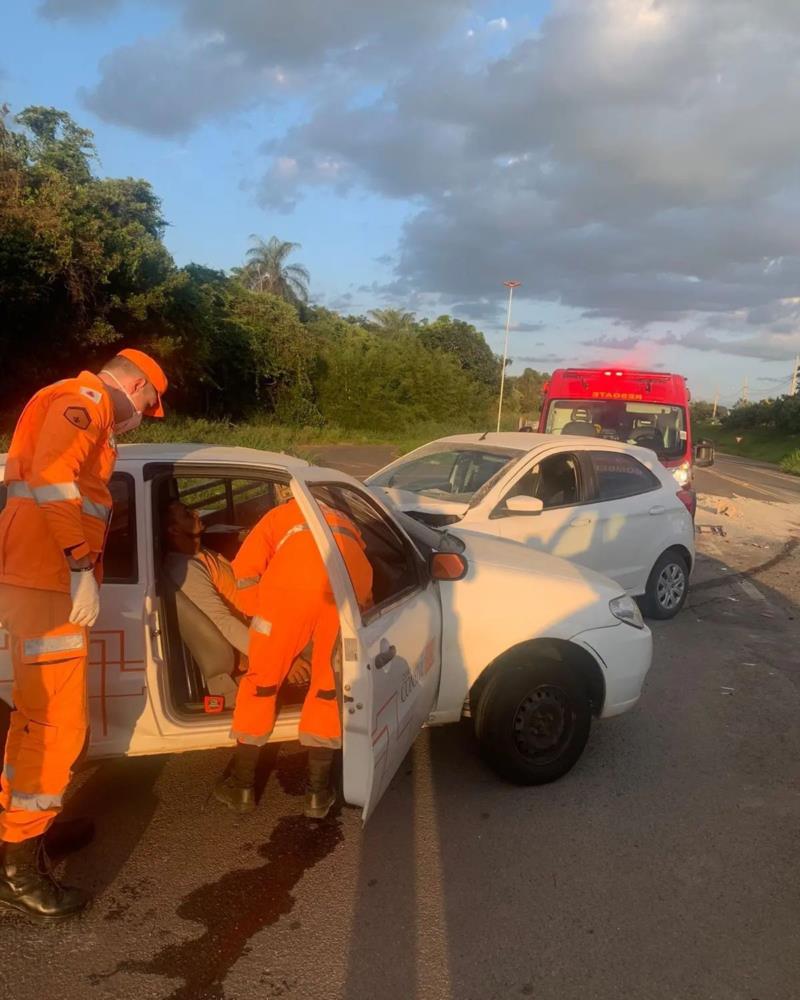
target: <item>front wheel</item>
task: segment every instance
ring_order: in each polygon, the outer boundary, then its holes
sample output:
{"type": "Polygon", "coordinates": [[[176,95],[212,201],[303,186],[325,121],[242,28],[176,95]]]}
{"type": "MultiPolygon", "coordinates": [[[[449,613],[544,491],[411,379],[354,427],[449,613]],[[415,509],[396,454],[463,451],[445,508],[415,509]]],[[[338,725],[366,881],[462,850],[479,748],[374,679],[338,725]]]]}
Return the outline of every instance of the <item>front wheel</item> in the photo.
{"type": "Polygon", "coordinates": [[[645,615],[649,618],[659,620],[671,619],[681,610],[688,594],[689,576],[688,566],[684,557],[676,551],[666,551],[657,561],[648,579],[643,603],[645,615]]]}
{"type": "Polygon", "coordinates": [[[530,785],[544,784],[558,779],[568,772],[580,757],[587,742],[591,723],[591,706],[588,690],[580,678],[565,663],[549,661],[540,663],[499,665],[482,693],[475,718],[476,734],[487,759],[497,773],[514,783],[530,785]]]}

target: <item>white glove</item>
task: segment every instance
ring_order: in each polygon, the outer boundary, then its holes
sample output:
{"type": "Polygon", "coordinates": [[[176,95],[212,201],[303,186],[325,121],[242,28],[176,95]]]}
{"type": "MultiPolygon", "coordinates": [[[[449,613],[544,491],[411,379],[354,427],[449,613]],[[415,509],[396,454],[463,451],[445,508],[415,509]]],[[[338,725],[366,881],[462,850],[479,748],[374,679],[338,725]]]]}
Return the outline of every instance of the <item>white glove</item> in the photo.
{"type": "Polygon", "coordinates": [[[99,589],[93,570],[78,571],[72,570],[70,576],[70,585],[72,601],[72,609],[69,619],[70,623],[90,628],[94,625],[99,615],[100,608],[99,589]]]}

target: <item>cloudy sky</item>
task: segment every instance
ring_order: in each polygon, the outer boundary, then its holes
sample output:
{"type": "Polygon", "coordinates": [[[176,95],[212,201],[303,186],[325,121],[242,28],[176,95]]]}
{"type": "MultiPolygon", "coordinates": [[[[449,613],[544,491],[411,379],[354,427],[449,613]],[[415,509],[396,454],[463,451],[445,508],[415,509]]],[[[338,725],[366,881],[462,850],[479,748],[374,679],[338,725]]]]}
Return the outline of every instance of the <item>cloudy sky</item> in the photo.
{"type": "Polygon", "coordinates": [[[475,322],[501,351],[505,277],[521,280],[511,335],[515,367],[586,363],[653,365],[687,374],[696,396],[735,401],[746,376],[752,398],[785,390],[800,340],[800,4],[782,0],[221,0],[18,0],[5,11],[0,52],[0,96],[16,110],[33,103],[62,107],[95,131],[104,174],[146,176],[163,199],[174,257],[227,269],[241,261],[251,232],[302,242],[299,259],[311,269],[313,300],[351,313],[393,305],[431,316],[447,310],[475,322]]]}

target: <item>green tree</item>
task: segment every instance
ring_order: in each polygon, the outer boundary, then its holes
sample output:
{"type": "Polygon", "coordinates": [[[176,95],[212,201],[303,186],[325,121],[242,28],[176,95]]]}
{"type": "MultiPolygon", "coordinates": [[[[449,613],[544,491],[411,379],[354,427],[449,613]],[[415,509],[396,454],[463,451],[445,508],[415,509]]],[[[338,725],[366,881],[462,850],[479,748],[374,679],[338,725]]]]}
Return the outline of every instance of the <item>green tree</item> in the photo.
{"type": "Polygon", "coordinates": [[[521,375],[508,379],[519,395],[519,411],[521,416],[529,418],[538,414],[541,408],[543,389],[550,376],[545,373],[526,367],[521,375]]]}
{"type": "Polygon", "coordinates": [[[296,306],[308,301],[309,271],[303,265],[287,263],[287,258],[296,250],[300,248],[300,244],[281,240],[273,235],[267,242],[255,235],[250,235],[253,244],[247,252],[247,264],[236,272],[244,285],[252,291],[273,294],[296,306]]]}
{"type": "Polygon", "coordinates": [[[369,311],[369,328],[385,336],[395,336],[408,333],[413,330],[415,323],[415,313],[393,309],[374,309],[369,311]]]}
{"type": "Polygon", "coordinates": [[[390,338],[379,336],[365,338],[354,332],[326,352],[326,365],[318,386],[318,404],[323,417],[329,422],[350,428],[394,432],[409,425],[427,421],[463,421],[468,425],[475,425],[484,421],[488,401],[486,391],[465,373],[454,358],[444,352],[427,350],[415,336],[408,334],[390,338]]]}
{"type": "Polygon", "coordinates": [[[0,120],[0,345],[5,363],[0,374],[0,389],[6,406],[16,409],[34,386],[74,370],[76,356],[89,365],[125,335],[134,342],[146,341],[147,296],[174,273],[175,267],[162,242],[164,223],[157,197],[145,181],[130,179],[97,179],[90,170],[95,151],[90,131],[78,127],[66,113],[44,108],[28,108],[15,119],[19,129],[11,128],[6,112],[0,120]]]}
{"type": "Polygon", "coordinates": [[[478,381],[492,390],[499,386],[502,362],[492,351],[481,332],[472,325],[462,320],[456,319],[448,315],[443,315],[431,322],[423,321],[419,326],[419,340],[428,350],[441,350],[453,356],[462,368],[478,381]]]}

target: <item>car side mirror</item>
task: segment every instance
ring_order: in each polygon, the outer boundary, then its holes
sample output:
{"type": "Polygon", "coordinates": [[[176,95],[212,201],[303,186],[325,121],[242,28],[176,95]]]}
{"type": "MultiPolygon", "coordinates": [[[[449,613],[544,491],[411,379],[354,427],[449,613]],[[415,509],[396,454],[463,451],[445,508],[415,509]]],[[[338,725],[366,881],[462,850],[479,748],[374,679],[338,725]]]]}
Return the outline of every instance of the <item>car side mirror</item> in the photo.
{"type": "Polygon", "coordinates": [[[458,553],[434,552],[430,559],[429,568],[432,579],[440,581],[456,581],[461,579],[467,574],[468,566],[466,558],[458,553]]]}
{"type": "Polygon", "coordinates": [[[519,495],[508,498],[505,503],[505,509],[509,514],[538,515],[543,511],[544,505],[541,499],[529,496],[519,495]]]}
{"type": "Polygon", "coordinates": [[[696,443],[694,450],[694,463],[697,468],[704,468],[714,465],[715,459],[715,447],[713,442],[708,440],[701,440],[696,443]]]}

